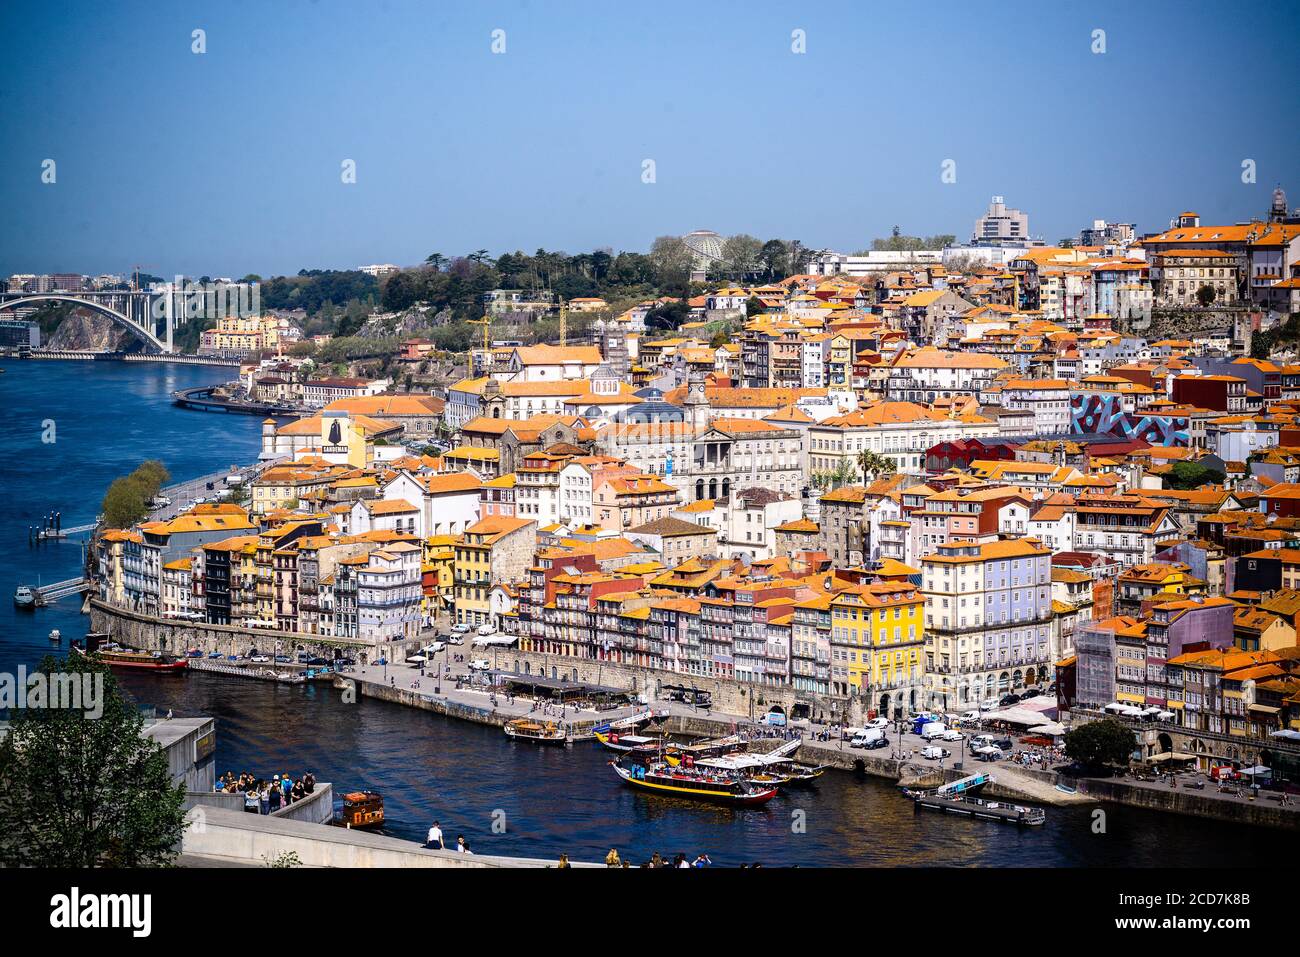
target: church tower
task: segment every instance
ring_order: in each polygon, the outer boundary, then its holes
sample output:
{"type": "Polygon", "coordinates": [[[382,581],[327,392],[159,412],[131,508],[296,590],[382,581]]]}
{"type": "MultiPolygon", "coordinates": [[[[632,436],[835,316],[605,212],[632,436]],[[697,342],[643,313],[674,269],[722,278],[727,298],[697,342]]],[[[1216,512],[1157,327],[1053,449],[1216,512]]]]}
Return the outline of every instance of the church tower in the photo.
{"type": "Polygon", "coordinates": [[[703,373],[697,370],[691,372],[688,379],[687,395],[684,403],[686,421],[697,429],[701,429],[708,425],[708,402],[705,390],[705,381],[703,373]]]}

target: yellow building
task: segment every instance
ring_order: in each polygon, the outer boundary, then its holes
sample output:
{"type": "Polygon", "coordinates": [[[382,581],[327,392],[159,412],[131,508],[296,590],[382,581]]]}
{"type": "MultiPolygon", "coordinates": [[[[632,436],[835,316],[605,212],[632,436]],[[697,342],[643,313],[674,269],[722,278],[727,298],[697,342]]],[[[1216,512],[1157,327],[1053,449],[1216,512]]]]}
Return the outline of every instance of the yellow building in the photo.
{"type": "Polygon", "coordinates": [[[215,327],[205,330],[201,335],[199,353],[241,354],[245,355],[264,350],[276,350],[280,342],[279,333],[280,319],[271,315],[252,316],[227,316],[219,318],[215,327]]]}
{"type": "Polygon", "coordinates": [[[924,599],[916,585],[909,582],[877,582],[840,593],[831,600],[831,693],[870,696],[866,708],[884,712],[902,706],[916,704],[923,683],[923,617],[924,599]]]}
{"type": "Polygon", "coordinates": [[[429,621],[440,611],[450,607],[454,597],[455,547],[458,536],[450,535],[434,535],[423,540],[422,573],[423,598],[421,609],[423,619],[429,621]]]}

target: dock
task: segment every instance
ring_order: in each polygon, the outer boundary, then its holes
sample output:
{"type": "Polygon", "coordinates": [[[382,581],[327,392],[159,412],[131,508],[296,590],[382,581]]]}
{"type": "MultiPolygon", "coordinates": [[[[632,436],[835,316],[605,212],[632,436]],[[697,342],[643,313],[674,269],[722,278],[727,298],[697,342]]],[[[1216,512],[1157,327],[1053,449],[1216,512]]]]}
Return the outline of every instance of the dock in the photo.
{"type": "Polygon", "coordinates": [[[282,403],[270,403],[222,398],[215,395],[215,387],[210,386],[180,390],[173,393],[173,404],[179,407],[198,411],[256,415],[266,417],[304,416],[310,412],[299,406],[282,403]]]}
{"type": "Polygon", "coordinates": [[[32,589],[36,595],[38,606],[47,605],[62,598],[88,591],[91,586],[85,577],[69,579],[47,585],[39,586],[32,589]]]}

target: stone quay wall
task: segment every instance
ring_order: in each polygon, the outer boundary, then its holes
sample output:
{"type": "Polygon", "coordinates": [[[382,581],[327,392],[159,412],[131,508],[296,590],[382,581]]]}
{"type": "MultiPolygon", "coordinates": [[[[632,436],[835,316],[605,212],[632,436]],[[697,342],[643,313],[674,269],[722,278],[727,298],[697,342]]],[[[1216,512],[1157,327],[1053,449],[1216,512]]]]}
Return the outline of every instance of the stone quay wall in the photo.
{"type": "Polygon", "coordinates": [[[482,653],[475,651],[467,656],[486,657],[499,671],[572,680],[590,684],[616,688],[639,694],[648,692],[654,697],[663,699],[662,689],[671,686],[683,686],[710,692],[712,696],[712,710],[759,719],[774,706],[779,706],[788,714],[797,699],[795,690],[647,668],[634,667],[542,653],[520,651],[514,648],[495,648],[482,653]]]}
{"type": "Polygon", "coordinates": [[[92,597],[88,601],[91,631],[106,634],[114,640],[131,647],[181,656],[194,647],[206,653],[219,652],[224,655],[244,651],[253,646],[269,651],[278,643],[283,652],[301,645],[311,648],[343,647],[372,652],[374,647],[371,643],[354,639],[332,638],[272,629],[250,629],[241,627],[161,618],[117,606],[92,597]]]}

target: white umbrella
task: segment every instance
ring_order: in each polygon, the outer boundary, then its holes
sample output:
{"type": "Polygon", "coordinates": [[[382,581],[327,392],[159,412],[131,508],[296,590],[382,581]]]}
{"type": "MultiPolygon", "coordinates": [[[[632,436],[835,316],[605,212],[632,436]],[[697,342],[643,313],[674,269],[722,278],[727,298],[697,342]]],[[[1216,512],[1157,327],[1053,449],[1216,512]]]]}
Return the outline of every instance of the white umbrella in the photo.
{"type": "Polygon", "coordinates": [[[985,754],[1000,753],[1000,749],[993,746],[985,746],[977,749],[977,753],[985,754]]]}

